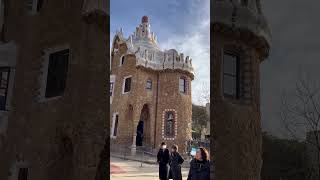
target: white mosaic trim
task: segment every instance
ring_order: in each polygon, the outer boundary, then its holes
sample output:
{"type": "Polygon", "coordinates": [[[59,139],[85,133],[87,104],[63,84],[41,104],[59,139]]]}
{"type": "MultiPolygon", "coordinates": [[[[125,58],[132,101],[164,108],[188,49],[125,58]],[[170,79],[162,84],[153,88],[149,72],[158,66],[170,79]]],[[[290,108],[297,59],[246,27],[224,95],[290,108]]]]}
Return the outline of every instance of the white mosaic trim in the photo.
{"type": "Polygon", "coordinates": [[[163,111],[162,118],[162,138],[165,140],[175,140],[175,139],[177,136],[177,120],[178,116],[177,115],[177,111],[174,109],[166,109],[163,111]],[[170,112],[170,111],[174,112],[175,115],[174,120],[175,128],[175,132],[173,133],[175,133],[174,137],[169,137],[171,138],[165,137],[164,129],[165,129],[164,125],[165,127],[165,118],[166,112],[170,112]]]}

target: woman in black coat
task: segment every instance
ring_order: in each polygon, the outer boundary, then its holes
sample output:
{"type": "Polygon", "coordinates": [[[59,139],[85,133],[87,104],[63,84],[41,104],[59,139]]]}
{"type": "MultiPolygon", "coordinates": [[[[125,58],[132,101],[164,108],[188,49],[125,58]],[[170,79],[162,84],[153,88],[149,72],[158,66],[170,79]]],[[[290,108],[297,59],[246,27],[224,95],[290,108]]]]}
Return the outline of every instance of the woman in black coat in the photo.
{"type": "Polygon", "coordinates": [[[196,153],[195,159],[193,159],[190,163],[190,167],[189,174],[187,180],[210,180],[210,165],[209,156],[207,150],[204,148],[199,148],[196,153]]]}
{"type": "Polygon", "coordinates": [[[173,145],[171,150],[170,161],[170,174],[172,175],[172,179],[175,180],[182,180],[181,165],[184,161],[184,160],[178,152],[178,147],[175,145],[173,145]]]}
{"type": "Polygon", "coordinates": [[[166,147],[166,143],[164,142],[161,143],[161,148],[160,148],[158,153],[157,156],[157,161],[159,164],[159,179],[162,180],[168,180],[169,172],[169,165],[168,165],[170,158],[169,151],[166,147]]]}

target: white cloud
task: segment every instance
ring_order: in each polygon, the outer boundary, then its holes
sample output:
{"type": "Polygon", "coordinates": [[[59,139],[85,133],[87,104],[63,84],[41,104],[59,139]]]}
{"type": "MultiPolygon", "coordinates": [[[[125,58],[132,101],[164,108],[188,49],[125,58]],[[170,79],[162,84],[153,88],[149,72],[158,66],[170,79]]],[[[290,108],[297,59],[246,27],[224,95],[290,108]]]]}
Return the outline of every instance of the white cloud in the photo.
{"type": "MultiPolygon", "coordinates": [[[[180,53],[184,53],[185,56],[189,56],[192,58],[192,62],[194,69],[195,74],[195,78],[192,84],[192,99],[193,103],[198,104],[204,105],[204,102],[201,102],[201,95],[204,90],[204,84],[208,92],[210,89],[210,22],[209,18],[207,18],[187,26],[188,30],[186,34],[182,35],[176,35],[170,38],[166,41],[162,43],[160,41],[160,45],[162,49],[173,49],[171,48],[177,49],[180,53]]],[[[209,92],[204,94],[210,94],[209,92]]]]}

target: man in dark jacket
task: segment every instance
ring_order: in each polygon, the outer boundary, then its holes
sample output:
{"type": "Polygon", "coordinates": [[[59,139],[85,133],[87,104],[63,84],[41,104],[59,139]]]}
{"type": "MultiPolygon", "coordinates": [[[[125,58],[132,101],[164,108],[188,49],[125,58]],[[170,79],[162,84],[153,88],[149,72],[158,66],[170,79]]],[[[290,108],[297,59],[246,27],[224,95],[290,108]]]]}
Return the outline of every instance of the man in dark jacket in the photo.
{"type": "Polygon", "coordinates": [[[157,156],[157,161],[159,164],[159,179],[162,180],[168,180],[169,172],[169,168],[168,164],[170,159],[169,152],[169,151],[166,147],[166,143],[164,142],[161,143],[161,148],[160,148],[158,153],[157,156]]]}

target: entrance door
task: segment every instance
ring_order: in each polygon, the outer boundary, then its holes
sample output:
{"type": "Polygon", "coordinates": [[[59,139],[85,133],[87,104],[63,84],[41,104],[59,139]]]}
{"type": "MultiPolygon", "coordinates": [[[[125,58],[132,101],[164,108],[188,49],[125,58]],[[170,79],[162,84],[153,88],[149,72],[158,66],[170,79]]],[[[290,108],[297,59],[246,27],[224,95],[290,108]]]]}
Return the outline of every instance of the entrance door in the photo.
{"type": "Polygon", "coordinates": [[[136,142],[136,146],[142,146],[143,144],[143,136],[144,122],[140,120],[137,127],[137,131],[136,142]]]}

